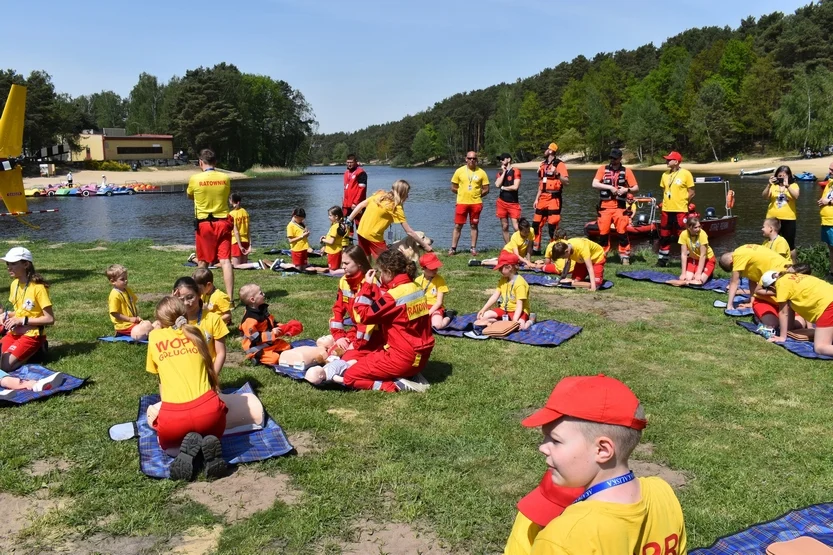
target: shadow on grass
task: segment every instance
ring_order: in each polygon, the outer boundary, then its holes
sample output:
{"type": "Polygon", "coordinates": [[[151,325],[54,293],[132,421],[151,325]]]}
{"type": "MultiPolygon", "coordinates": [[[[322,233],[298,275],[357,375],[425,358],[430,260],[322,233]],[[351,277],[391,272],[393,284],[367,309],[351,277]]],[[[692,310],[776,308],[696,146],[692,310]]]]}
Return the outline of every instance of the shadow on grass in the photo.
{"type": "Polygon", "coordinates": [[[46,281],[51,285],[59,283],[78,281],[94,276],[97,276],[101,273],[92,270],[70,269],[50,269],[44,273],[46,281]]]}
{"type": "Polygon", "coordinates": [[[275,298],[284,297],[288,296],[288,292],[283,289],[270,289],[264,291],[265,297],[270,300],[275,298]]]}
{"type": "Polygon", "coordinates": [[[423,376],[433,385],[445,381],[452,373],[452,365],[446,362],[430,360],[422,372],[423,376]]]}
{"type": "Polygon", "coordinates": [[[41,357],[43,361],[38,364],[44,364],[51,362],[55,362],[62,358],[69,356],[74,356],[83,355],[91,352],[97,348],[97,341],[91,342],[63,343],[54,346],[50,346],[45,356],[41,357]]]}

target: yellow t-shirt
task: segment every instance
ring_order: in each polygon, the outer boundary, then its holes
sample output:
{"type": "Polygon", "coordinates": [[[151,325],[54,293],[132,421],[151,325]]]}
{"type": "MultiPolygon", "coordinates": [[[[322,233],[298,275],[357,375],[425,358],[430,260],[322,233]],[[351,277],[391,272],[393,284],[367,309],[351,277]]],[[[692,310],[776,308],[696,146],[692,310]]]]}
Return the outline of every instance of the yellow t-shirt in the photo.
{"type": "MultiPolygon", "coordinates": [[[[250,243],[249,226],[249,214],[243,207],[229,211],[229,213],[232,217],[240,235],[241,242],[246,243],[250,243]]],[[[233,232],[232,235],[231,244],[236,244],[237,242],[236,236],[233,232]]]]}
{"type": "Polygon", "coordinates": [[[772,251],[768,248],[760,245],[747,244],[737,248],[733,252],[733,270],[742,274],[750,280],[759,284],[764,273],[771,270],[782,271],[786,270],[791,264],[791,260],[785,258],[772,251]]]}
{"type": "Polygon", "coordinates": [[[162,401],[170,403],[186,403],[196,399],[210,390],[207,366],[198,349],[188,338],[183,331],[170,328],[153,329],[149,335],[146,362],[146,372],[158,374],[160,379],[160,392],[162,401]]]}
{"type": "Polygon", "coordinates": [[[770,197],[766,218],[777,218],[780,220],[796,220],[796,200],[786,187],[782,193],[778,185],[772,185],[770,188],[770,197]]]}
{"type": "Polygon", "coordinates": [[[482,187],[490,183],[487,175],[485,171],[478,167],[473,171],[469,170],[467,166],[462,166],[456,170],[451,180],[452,183],[458,185],[457,197],[456,204],[482,204],[482,187]]]}
{"type": "Polygon", "coordinates": [[[201,329],[205,338],[212,361],[216,360],[216,349],[214,343],[215,340],[219,340],[225,337],[229,334],[229,330],[218,314],[211,312],[206,312],[204,308],[200,320],[190,320],[189,323],[195,325],[201,329]]]}
{"type": "MultiPolygon", "coordinates": [[[[292,219],[291,219],[287,226],[286,230],[287,238],[290,239],[297,237],[301,237],[306,230],[306,228],[301,226],[292,219]]],[[[307,238],[304,238],[290,244],[290,250],[298,252],[308,250],[310,246],[307,238]]]]}
{"type": "Polygon", "coordinates": [[[343,238],[338,235],[339,223],[333,223],[330,227],[327,234],[327,238],[331,238],[334,241],[332,245],[325,244],[323,249],[326,254],[336,254],[342,251],[344,245],[343,238]]]}
{"type": "Polygon", "coordinates": [[[377,191],[369,200],[359,225],[358,234],[369,241],[378,242],[385,242],[384,233],[392,223],[401,223],[406,221],[404,210],[402,205],[393,207],[393,202],[383,199],[386,191],[377,191]]]}
{"type": "Polygon", "coordinates": [[[522,258],[526,256],[528,249],[529,242],[534,241],[535,235],[534,231],[530,229],[528,236],[526,238],[522,237],[520,231],[516,231],[511,237],[509,242],[504,246],[503,250],[509,252],[514,252],[514,248],[518,250],[518,254],[522,258]]]}
{"type": "Polygon", "coordinates": [[[203,295],[202,298],[204,312],[215,313],[222,318],[223,314],[232,311],[232,305],[230,297],[224,292],[215,287],[213,292],[209,295],[203,295]]]}
{"type": "MultiPolygon", "coordinates": [[[[556,240],[550,242],[547,247],[545,251],[545,259],[549,259],[554,266],[555,266],[556,272],[560,274],[563,270],[569,259],[561,259],[553,260],[552,255],[552,251],[555,245],[560,242],[564,243],[568,242],[565,240],[556,240]]],[[[568,273],[572,272],[575,266],[575,262],[573,260],[569,260],[569,268],[568,273]]]]}
{"type": "Polygon", "coordinates": [[[588,239],[584,238],[574,238],[566,240],[573,248],[569,258],[576,263],[583,263],[589,259],[594,265],[605,261],[606,256],[603,247],[588,239]]]}
{"type": "Polygon", "coordinates": [[[706,260],[713,259],[715,255],[709,244],[707,235],[705,231],[701,229],[696,241],[692,241],[690,234],[688,229],[684,229],[680,235],[678,240],[678,244],[687,246],[689,252],[688,257],[699,260],[701,251],[701,246],[705,245],[707,250],[706,256],[706,260]]]}
{"type": "MultiPolygon", "coordinates": [[[[821,225],[828,226],[833,226],[833,205],[820,207],[821,225]]],[[[831,179],[824,188],[822,194],[822,198],[830,200],[833,200],[833,179],[831,179]]]]}
{"type": "Polygon", "coordinates": [[[632,504],[622,504],[600,501],[589,500],[569,505],[561,515],[553,520],[537,535],[532,548],[532,555],[636,554],[673,553],[683,555],[687,554],[686,535],[682,510],[679,502],[670,486],[659,477],[638,478],[641,488],[642,500],[632,504]]]}
{"type": "Polygon", "coordinates": [[[212,169],[191,176],[187,190],[188,197],[193,197],[195,204],[195,218],[204,220],[210,213],[216,218],[225,218],[228,214],[228,197],[230,193],[230,180],[226,174],[212,169]]]}
{"type": "Polygon", "coordinates": [[[543,528],[530,520],[520,512],[518,512],[504,550],[504,555],[530,555],[532,550],[533,543],[538,534],[543,528]]]}
{"type": "Polygon", "coordinates": [[[663,190],[662,209],[663,212],[687,212],[689,202],[688,189],[694,187],[694,182],[692,174],[686,169],[681,168],[674,172],[667,171],[662,174],[660,186],[663,190]]]}
{"type": "Polygon", "coordinates": [[[762,244],[762,245],[785,258],[791,258],[791,253],[789,245],[786,239],[779,235],[773,240],[766,239],[762,244]]]}
{"type": "Polygon", "coordinates": [[[522,302],[523,312],[528,314],[530,313],[529,292],[529,285],[521,275],[517,274],[511,279],[502,276],[499,281],[497,289],[501,293],[498,302],[498,306],[510,315],[513,315],[518,301],[522,302]]]}
{"type": "Polygon", "coordinates": [[[775,288],[776,293],[775,298],[776,302],[781,303],[789,301],[794,311],[809,321],[816,322],[833,301],[833,285],[811,275],[795,274],[785,274],[776,281],[775,288]]]}
{"type": "Polygon", "coordinates": [[[127,316],[134,317],[138,316],[137,304],[138,298],[132,290],[128,286],[123,292],[115,288],[112,288],[108,298],[108,310],[110,314],[110,318],[116,331],[124,330],[130,328],[133,324],[129,322],[122,321],[115,318],[112,314],[117,313],[127,316]]]}
{"type": "MultiPolygon", "coordinates": [[[[12,304],[14,316],[21,318],[38,318],[44,315],[44,309],[52,306],[47,289],[43,284],[30,283],[21,287],[17,278],[11,282],[9,301],[12,304]]],[[[42,332],[36,327],[26,332],[24,335],[32,337],[38,337],[42,332]]]]}
{"type": "Polygon", "coordinates": [[[414,281],[418,287],[422,289],[425,295],[429,309],[437,302],[437,294],[440,292],[445,294],[449,292],[449,289],[445,280],[441,275],[437,274],[429,282],[424,275],[418,276],[414,281]]]}

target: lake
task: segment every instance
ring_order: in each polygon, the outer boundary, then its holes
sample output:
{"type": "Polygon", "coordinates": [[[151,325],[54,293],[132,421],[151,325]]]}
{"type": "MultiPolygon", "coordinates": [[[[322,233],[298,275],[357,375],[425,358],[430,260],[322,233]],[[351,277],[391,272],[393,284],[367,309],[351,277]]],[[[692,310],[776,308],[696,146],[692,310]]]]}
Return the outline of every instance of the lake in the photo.
{"type": "MultiPolygon", "coordinates": [[[[121,241],[131,239],[150,239],[157,243],[193,243],[193,202],[183,193],[104,197],[73,198],[49,197],[28,199],[31,210],[58,208],[59,213],[28,216],[30,221],[42,227],[34,230],[12,218],[0,218],[0,239],[28,239],[60,242],[121,241]]],[[[232,182],[232,190],[243,194],[243,206],[250,212],[252,240],[256,248],[270,246],[285,240],[285,228],[294,207],[303,207],[307,214],[307,223],[316,239],[328,230],[327,208],[341,203],[342,179],[340,175],[307,175],[295,178],[241,180],[232,182]]],[[[379,166],[367,168],[370,192],[389,187],[397,179],[405,179],[412,185],[411,195],[404,207],[408,220],[413,229],[425,231],[443,250],[450,244],[455,198],[449,189],[453,168],[394,168],[379,166]]],[[[767,204],[760,194],[766,184],[766,177],[750,178],[728,176],[736,193],[735,213],[739,216],[737,233],[731,236],[714,239],[713,244],[722,250],[740,244],[762,242],[760,231],[767,204]]],[[[570,236],[583,235],[583,225],[594,217],[599,193],[591,187],[594,170],[575,170],[570,172],[571,183],[564,193],[562,225],[570,236]]],[[[801,194],[798,200],[798,245],[818,243],[820,219],[816,203],[821,189],[816,183],[800,183],[801,194]]],[[[494,211],[497,194],[494,189],[486,199],[480,226],[479,248],[501,247],[503,243],[499,222],[494,211]]],[[[722,216],[725,202],[722,184],[697,184],[695,202],[701,215],[710,205],[722,216]]],[[[531,219],[535,188],[535,171],[522,171],[520,197],[525,216],[531,219]]],[[[635,171],[643,195],[650,192],[659,197],[660,172],[635,171]]],[[[459,247],[464,253],[469,247],[468,228],[464,228],[459,247]]],[[[311,172],[343,171],[343,167],[309,168],[311,172]]],[[[490,178],[493,182],[496,169],[487,169],[490,178]]],[[[403,236],[400,226],[395,225],[396,235],[403,236]]]]}

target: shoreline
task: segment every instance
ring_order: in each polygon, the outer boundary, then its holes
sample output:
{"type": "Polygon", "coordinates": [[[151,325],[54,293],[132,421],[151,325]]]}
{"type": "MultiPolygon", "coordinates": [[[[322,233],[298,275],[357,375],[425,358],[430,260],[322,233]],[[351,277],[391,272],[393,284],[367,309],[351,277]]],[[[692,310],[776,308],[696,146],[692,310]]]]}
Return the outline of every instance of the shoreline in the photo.
{"type": "MultiPolygon", "coordinates": [[[[202,172],[198,167],[180,169],[131,172],[100,171],[84,170],[73,173],[73,183],[78,186],[90,183],[101,184],[101,175],[107,176],[108,184],[123,185],[129,181],[141,183],[148,183],[154,185],[186,185],[192,175],[202,172]]],[[[51,184],[57,184],[66,182],[66,174],[58,174],[50,177],[26,177],[22,180],[26,189],[45,187],[51,184]]],[[[249,179],[249,176],[239,172],[217,169],[227,174],[232,181],[240,179],[249,179]]]]}

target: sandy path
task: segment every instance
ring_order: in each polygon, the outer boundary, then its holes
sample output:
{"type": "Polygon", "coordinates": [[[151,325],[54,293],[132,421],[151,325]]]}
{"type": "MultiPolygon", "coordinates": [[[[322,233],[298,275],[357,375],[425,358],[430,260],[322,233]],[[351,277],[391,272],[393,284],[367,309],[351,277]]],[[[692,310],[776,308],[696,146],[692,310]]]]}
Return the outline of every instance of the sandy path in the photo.
{"type": "MultiPolygon", "coordinates": [[[[73,180],[75,185],[94,183],[101,184],[102,175],[106,175],[108,183],[121,185],[128,181],[132,181],[157,185],[170,184],[187,184],[191,176],[201,171],[197,166],[179,169],[131,172],[115,172],[83,171],[73,172],[73,180]]],[[[65,182],[67,174],[61,174],[50,177],[24,178],[24,184],[26,188],[42,187],[52,184],[65,182]]],[[[225,170],[220,170],[229,175],[232,180],[249,178],[244,174],[225,170]]]]}

